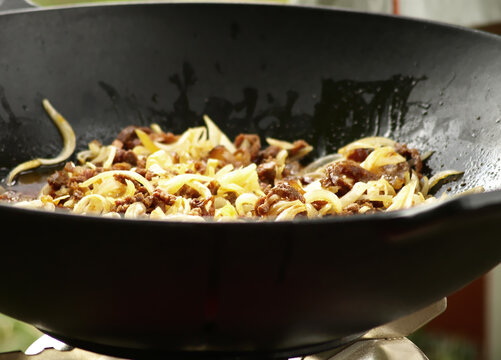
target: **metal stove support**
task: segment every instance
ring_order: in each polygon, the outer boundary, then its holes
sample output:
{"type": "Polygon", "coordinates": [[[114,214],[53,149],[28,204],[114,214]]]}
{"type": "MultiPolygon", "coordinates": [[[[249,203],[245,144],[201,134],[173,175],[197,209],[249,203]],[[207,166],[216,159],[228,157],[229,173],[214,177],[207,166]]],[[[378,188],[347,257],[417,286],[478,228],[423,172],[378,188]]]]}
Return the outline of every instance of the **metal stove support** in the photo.
{"type": "Polygon", "coordinates": [[[304,357],[300,360],[429,360],[426,356],[416,345],[405,337],[408,336],[445,311],[447,304],[446,298],[443,299],[419,311],[369,331],[356,342],[346,347],[304,357]]]}
{"type": "Polygon", "coordinates": [[[413,343],[405,337],[401,338],[393,339],[386,339],[368,340],[357,342],[352,345],[333,355],[324,353],[305,357],[303,360],[428,360],[424,353],[413,343]]]}

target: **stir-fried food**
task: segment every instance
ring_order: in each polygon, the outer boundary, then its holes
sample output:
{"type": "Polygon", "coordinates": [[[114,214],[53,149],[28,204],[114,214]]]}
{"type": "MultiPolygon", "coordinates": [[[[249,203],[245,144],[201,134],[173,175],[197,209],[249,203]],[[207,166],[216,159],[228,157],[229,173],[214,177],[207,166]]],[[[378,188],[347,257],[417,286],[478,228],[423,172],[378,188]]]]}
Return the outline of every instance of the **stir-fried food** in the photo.
{"type": "MultiPolygon", "coordinates": [[[[205,126],[191,128],[180,134],[163,131],[157,123],[147,127],[129,126],[122,130],[110,145],[104,145],[95,139],[88,145],[88,149],[77,154],[78,164],[67,162],[63,168],[50,176],[37,199],[16,202],[15,206],[53,210],[64,209],[77,214],[99,214],[110,217],[145,218],[160,220],[227,220],[244,218],[286,220],[399,210],[438,200],[429,192],[441,179],[459,172],[443,172],[428,179],[422,172],[422,159],[418,150],[384,137],[370,137],[357,140],[339,149],[337,153],[325,156],[304,166],[302,161],[314,148],[303,140],[291,142],[267,138],[265,147],[257,134],[240,134],[232,141],[205,115],[205,126]]],[[[5,192],[0,198],[7,201],[15,199],[11,192],[5,192]]],[[[18,174],[10,174],[9,182],[18,174]]]]}

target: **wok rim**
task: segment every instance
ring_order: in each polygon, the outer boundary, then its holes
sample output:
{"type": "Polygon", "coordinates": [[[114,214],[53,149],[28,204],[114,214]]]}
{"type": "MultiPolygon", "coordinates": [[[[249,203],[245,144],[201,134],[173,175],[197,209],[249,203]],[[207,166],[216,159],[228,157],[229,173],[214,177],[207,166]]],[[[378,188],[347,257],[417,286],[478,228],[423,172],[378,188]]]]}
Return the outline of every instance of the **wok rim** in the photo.
{"type": "Polygon", "coordinates": [[[398,14],[386,13],[382,13],[351,9],[334,6],[301,4],[279,3],[272,0],[252,0],[248,1],[236,0],[214,0],[206,1],[196,0],[192,1],[174,0],[134,0],[125,2],[116,0],[112,1],[103,0],[102,2],[82,3],[67,5],[41,6],[28,1],[26,8],[14,9],[10,10],[0,11],[0,16],[21,14],[34,12],[67,10],[87,8],[99,8],[97,7],[110,8],[117,7],[154,6],[158,5],[165,6],[200,6],[251,7],[278,7],[294,9],[304,9],[310,11],[323,11],[345,13],[362,16],[385,18],[396,21],[411,22],[422,24],[447,28],[468,33],[474,33],[478,35],[493,39],[499,39],[501,35],[490,33],[482,30],[436,20],[427,19],[398,14]]]}
{"type": "Polygon", "coordinates": [[[303,226],[318,225],[357,224],[382,223],[395,221],[404,222],[411,221],[416,224],[433,219],[437,219],[437,215],[447,214],[448,218],[457,215],[463,215],[474,214],[494,207],[501,210],[501,190],[463,195],[458,194],[456,197],[429,204],[424,204],[405,209],[387,212],[387,211],[366,214],[340,215],[310,219],[297,219],[280,221],[248,219],[231,221],[214,221],[210,219],[203,221],[181,221],[155,220],[140,218],[112,218],[100,215],[76,214],[60,209],[53,211],[17,207],[12,203],[0,203],[0,209],[16,213],[21,216],[26,215],[33,215],[51,217],[55,217],[57,221],[73,220],[78,221],[91,221],[100,220],[105,223],[123,223],[127,225],[135,225],[146,226],[154,224],[159,224],[153,226],[184,226],[188,228],[194,225],[203,226],[220,226],[227,227],[236,225],[250,227],[257,226],[261,227],[266,226],[278,227],[283,226],[303,226]]]}

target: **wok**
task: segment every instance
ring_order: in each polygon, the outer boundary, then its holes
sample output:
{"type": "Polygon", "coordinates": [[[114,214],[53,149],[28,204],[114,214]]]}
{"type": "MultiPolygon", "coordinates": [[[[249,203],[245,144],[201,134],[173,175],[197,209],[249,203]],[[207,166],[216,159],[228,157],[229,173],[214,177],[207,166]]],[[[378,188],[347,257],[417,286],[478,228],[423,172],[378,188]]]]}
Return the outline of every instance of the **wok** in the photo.
{"type": "Polygon", "coordinates": [[[461,197],[437,205],[384,214],[277,223],[176,223],[107,219],[21,209],[1,204],[2,235],[0,312],[30,323],[68,343],[96,351],[131,357],[163,356],[192,357],[216,356],[284,357],[322,350],[352,340],[367,330],[410,313],[454,292],[501,262],[499,227],[501,216],[500,167],[501,39],[485,33],[423,21],[321,8],[242,4],[175,3],[92,6],[13,12],[0,15],[0,164],[4,174],[18,163],[34,157],[53,157],[61,147],[60,137],[39,103],[46,97],[74,126],[80,151],[94,138],[109,143],[124,125],[157,123],[175,133],[202,122],[202,114],[208,114],[231,138],[243,131],[290,140],[302,138],[315,145],[315,157],[333,151],[347,142],[366,135],[387,135],[433,154],[427,163],[431,173],[449,168],[465,171],[462,178],[441,188],[452,195],[481,184],[489,192],[461,197]]]}

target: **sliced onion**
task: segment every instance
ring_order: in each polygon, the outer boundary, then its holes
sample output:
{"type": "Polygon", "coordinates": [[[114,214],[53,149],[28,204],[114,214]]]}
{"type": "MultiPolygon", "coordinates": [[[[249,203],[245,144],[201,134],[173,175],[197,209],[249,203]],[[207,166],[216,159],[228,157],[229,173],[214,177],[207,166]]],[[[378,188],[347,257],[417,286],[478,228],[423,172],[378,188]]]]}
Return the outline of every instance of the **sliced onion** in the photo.
{"type": "Polygon", "coordinates": [[[364,193],[367,189],[369,184],[361,182],[356,182],[358,183],[355,183],[351,190],[340,198],[342,208],[344,208],[349,205],[357,201],[364,193]]]}
{"type": "Polygon", "coordinates": [[[369,149],[373,149],[385,146],[394,147],[396,142],[394,140],[384,137],[367,137],[355,141],[343,147],[338,150],[339,153],[345,156],[352,150],[360,148],[369,149]]]}
{"type": "Polygon", "coordinates": [[[223,145],[226,149],[232,153],[233,153],[237,150],[234,145],[228,138],[210,118],[206,115],[204,115],[203,118],[206,124],[208,132],[208,139],[214,147],[218,145],[223,145]]]}
{"type": "Polygon", "coordinates": [[[125,170],[111,170],[104,172],[100,173],[89,179],[80,184],[80,187],[87,187],[96,182],[105,178],[114,176],[115,175],[120,175],[125,176],[131,178],[135,180],[145,187],[149,193],[153,193],[154,189],[153,185],[145,178],[139,174],[133,171],[125,170]]]}
{"type": "Polygon", "coordinates": [[[294,148],[294,146],[293,144],[289,142],[268,137],[269,138],[266,138],[267,143],[272,146],[276,146],[282,149],[287,150],[294,148]]]}
{"type": "Polygon", "coordinates": [[[136,134],[145,148],[151,153],[155,153],[156,151],[160,150],[151,139],[148,134],[141,130],[137,128],[136,127],[135,132],[136,134]]]}
{"type": "Polygon", "coordinates": [[[462,174],[463,172],[455,170],[447,170],[439,172],[431,177],[428,182],[429,183],[428,188],[430,190],[442,180],[443,180],[451,176],[458,175],[462,174]]]}
{"type": "Polygon", "coordinates": [[[42,158],[33,159],[18,165],[10,172],[7,178],[7,184],[12,185],[15,178],[21,173],[25,171],[34,169],[43,165],[54,165],[62,162],[68,159],[74,151],[76,146],[76,138],[73,130],[71,126],[62,115],[55,110],[47,99],[43,99],[42,104],[47,113],[57,127],[63,139],[63,148],[57,157],[48,159],[42,158]]]}

